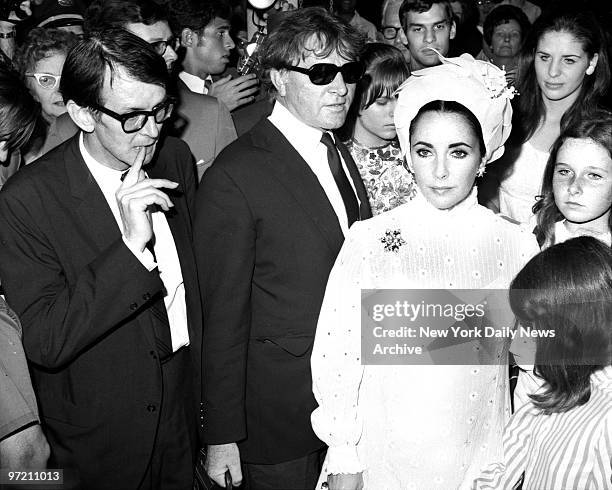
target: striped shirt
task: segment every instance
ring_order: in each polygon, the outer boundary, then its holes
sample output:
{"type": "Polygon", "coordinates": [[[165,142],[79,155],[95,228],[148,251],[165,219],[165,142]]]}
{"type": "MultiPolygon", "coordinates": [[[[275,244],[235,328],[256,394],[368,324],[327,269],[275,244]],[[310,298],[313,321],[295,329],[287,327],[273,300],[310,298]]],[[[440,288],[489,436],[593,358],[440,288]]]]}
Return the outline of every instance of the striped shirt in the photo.
{"type": "Polygon", "coordinates": [[[468,488],[475,490],[487,490],[516,489],[524,473],[523,490],[603,490],[612,488],[612,365],[591,375],[591,397],[587,403],[564,413],[544,414],[531,403],[526,404],[512,416],[504,432],[504,461],[491,464],[481,474],[468,488]]]}

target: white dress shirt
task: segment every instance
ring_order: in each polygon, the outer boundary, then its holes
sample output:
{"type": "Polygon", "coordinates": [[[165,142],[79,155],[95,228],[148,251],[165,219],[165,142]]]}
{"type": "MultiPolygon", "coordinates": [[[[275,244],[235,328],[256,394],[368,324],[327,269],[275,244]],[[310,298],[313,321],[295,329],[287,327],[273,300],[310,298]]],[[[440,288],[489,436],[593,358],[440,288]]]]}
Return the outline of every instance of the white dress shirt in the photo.
{"type": "Polygon", "coordinates": [[[181,71],[178,76],[192,92],[207,95],[209,90],[206,86],[207,81],[211,83],[214,82],[210,74],[204,79],[184,71],[181,71]]]}
{"type": "MultiPolygon", "coordinates": [[[[271,123],[275,125],[305,161],[316,176],[333,208],[338,219],[344,236],[348,231],[348,220],[343,200],[328,163],[327,154],[327,148],[321,143],[322,131],[309,126],[298,119],[278,101],[274,105],[272,113],[268,118],[271,123]]],[[[343,169],[359,202],[352,179],[346,168],[346,163],[339,152],[343,169]]]]}
{"type": "Polygon", "coordinates": [[[79,138],[79,148],[86,165],[100,188],[121,231],[123,240],[127,246],[148,271],[152,271],[155,267],[159,267],[159,274],[166,291],[164,299],[169,321],[173,353],[183,346],[189,345],[185,291],[183,279],[178,255],[172,234],[164,214],[161,210],[152,213],[152,221],[155,239],[154,248],[157,263],[149,250],[140,251],[128,244],[124,235],[121,217],[115,194],[121,183],[121,171],[110,168],[98,162],[86,149],[83,140],[83,132],[79,138]]]}

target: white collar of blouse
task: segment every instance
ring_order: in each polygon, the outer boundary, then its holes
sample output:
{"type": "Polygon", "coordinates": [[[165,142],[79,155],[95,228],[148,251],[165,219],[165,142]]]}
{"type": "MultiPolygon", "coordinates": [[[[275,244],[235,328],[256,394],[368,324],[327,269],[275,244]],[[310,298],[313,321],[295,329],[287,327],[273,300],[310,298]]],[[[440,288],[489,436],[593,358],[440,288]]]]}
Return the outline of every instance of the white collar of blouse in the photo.
{"type": "Polygon", "coordinates": [[[461,222],[461,219],[464,215],[466,217],[480,207],[477,198],[477,189],[475,185],[469,195],[461,202],[449,209],[442,210],[437,208],[428,201],[419,190],[413,200],[406,204],[410,207],[412,213],[417,212],[420,217],[426,220],[439,221],[443,221],[451,223],[456,223],[461,222]]]}

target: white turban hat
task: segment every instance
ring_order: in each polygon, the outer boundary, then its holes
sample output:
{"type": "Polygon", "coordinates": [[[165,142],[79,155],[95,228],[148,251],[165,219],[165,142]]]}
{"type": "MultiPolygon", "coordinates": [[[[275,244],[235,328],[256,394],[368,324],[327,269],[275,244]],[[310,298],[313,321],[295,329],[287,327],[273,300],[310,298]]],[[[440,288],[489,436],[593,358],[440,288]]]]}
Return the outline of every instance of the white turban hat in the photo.
{"type": "Polygon", "coordinates": [[[442,64],[416,71],[397,89],[398,101],[394,114],[394,118],[400,145],[409,165],[411,166],[409,133],[411,123],[421,108],[428,103],[437,100],[458,102],[471,111],[480,123],[486,150],[485,163],[501,158],[504,152],[504,144],[511,132],[512,108],[510,102],[515,93],[514,88],[508,88],[505,76],[505,72],[494,65],[484,61],[476,60],[468,53],[456,58],[445,58],[439,54],[442,64]]]}

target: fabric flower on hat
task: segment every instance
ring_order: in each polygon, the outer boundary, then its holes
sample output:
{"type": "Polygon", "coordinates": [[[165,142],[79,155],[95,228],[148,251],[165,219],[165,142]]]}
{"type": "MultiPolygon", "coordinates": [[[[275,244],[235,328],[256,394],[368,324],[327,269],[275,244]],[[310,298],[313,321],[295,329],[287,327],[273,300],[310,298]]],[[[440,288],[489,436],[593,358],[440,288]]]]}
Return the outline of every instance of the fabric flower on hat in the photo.
{"type": "Polygon", "coordinates": [[[486,150],[486,163],[491,162],[501,157],[504,152],[504,145],[511,131],[512,109],[510,102],[516,91],[506,85],[505,72],[489,62],[477,60],[467,53],[455,58],[446,58],[439,54],[442,64],[416,71],[396,90],[398,100],[394,115],[395,123],[402,151],[410,166],[410,143],[409,136],[410,124],[421,108],[428,103],[437,100],[458,102],[471,111],[480,123],[486,150]]]}

